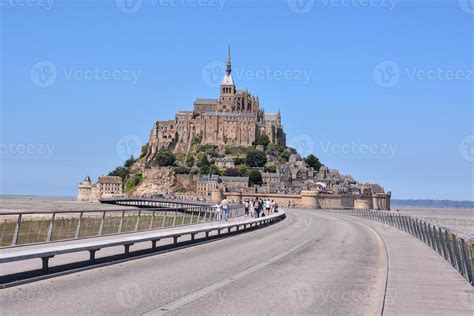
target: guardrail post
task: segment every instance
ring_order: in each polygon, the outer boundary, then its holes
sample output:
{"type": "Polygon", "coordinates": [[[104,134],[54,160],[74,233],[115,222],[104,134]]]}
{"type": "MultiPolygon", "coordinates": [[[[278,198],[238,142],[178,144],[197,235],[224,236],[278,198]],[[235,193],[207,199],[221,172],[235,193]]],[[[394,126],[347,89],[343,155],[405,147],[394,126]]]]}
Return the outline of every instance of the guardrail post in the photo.
{"type": "Polygon", "coordinates": [[[154,239],[156,240],[152,240],[152,248],[155,249],[156,247],[157,242],[161,240],[159,239],[154,239]]]}
{"type": "Polygon", "coordinates": [[[457,269],[461,274],[461,275],[465,276],[464,267],[461,260],[460,252],[458,244],[457,237],[454,235],[452,235],[452,239],[454,251],[454,255],[455,255],[457,265],[457,269]]]}
{"type": "Polygon", "coordinates": [[[174,227],[176,222],[177,215],[177,211],[173,212],[176,213],[174,215],[173,222],[172,226],[174,227]]]}
{"type": "Polygon", "coordinates": [[[191,213],[190,224],[194,223],[193,222],[194,216],[194,212],[195,212],[194,208],[191,208],[190,211],[191,213]]]}
{"type": "Polygon", "coordinates": [[[151,230],[153,228],[153,224],[155,215],[155,211],[152,211],[152,216],[150,221],[149,230],[151,230]]]}
{"type": "Polygon", "coordinates": [[[456,265],[453,253],[452,244],[450,239],[449,234],[446,230],[444,235],[447,246],[449,256],[450,260],[449,260],[451,265],[454,267],[456,267],[456,265]]]}
{"type": "Polygon", "coordinates": [[[47,257],[43,257],[41,258],[42,262],[42,269],[43,273],[47,273],[49,270],[49,259],[55,256],[49,256],[47,257]]]}
{"type": "Polygon", "coordinates": [[[47,240],[45,241],[51,241],[53,229],[54,226],[56,213],[54,212],[53,211],[51,220],[50,225],[48,231],[47,240]]]}
{"type": "Polygon", "coordinates": [[[130,246],[134,245],[133,244],[133,243],[129,244],[124,244],[125,252],[124,251],[125,255],[126,255],[128,256],[130,252],[130,246]]]}
{"type": "Polygon", "coordinates": [[[90,261],[91,263],[95,263],[95,255],[98,250],[101,250],[99,249],[91,249],[90,251],[89,249],[90,255],[90,261]]]}
{"type": "Polygon", "coordinates": [[[138,211],[138,216],[136,222],[134,230],[135,232],[138,231],[139,225],[140,223],[141,209],[138,211]]]}
{"type": "Polygon", "coordinates": [[[17,243],[19,234],[20,226],[22,218],[22,213],[19,213],[17,219],[15,227],[15,230],[12,239],[11,246],[15,246],[17,243]]]}
{"type": "Polygon", "coordinates": [[[166,220],[167,210],[165,210],[162,224],[162,228],[165,227],[166,220]]]}
{"type": "Polygon", "coordinates": [[[103,232],[104,223],[105,219],[106,211],[104,211],[103,210],[102,215],[101,221],[99,229],[98,236],[102,236],[103,232]]]}
{"type": "Polygon", "coordinates": [[[83,216],[83,212],[80,212],[80,216],[79,217],[77,226],[75,234],[75,239],[78,239],[80,236],[80,232],[82,221],[83,216]]]}
{"type": "Polygon", "coordinates": [[[123,223],[125,214],[125,210],[123,210],[121,214],[121,217],[118,229],[118,233],[121,233],[122,231],[123,223]]]}
{"type": "Polygon", "coordinates": [[[474,283],[473,277],[472,274],[472,268],[469,256],[468,255],[467,247],[466,243],[463,238],[460,239],[462,254],[463,260],[467,274],[467,278],[471,285],[473,285],[474,283]]]}
{"type": "Polygon", "coordinates": [[[185,224],[186,214],[186,209],[184,209],[183,216],[182,215],[181,225],[184,225],[185,224]]]}

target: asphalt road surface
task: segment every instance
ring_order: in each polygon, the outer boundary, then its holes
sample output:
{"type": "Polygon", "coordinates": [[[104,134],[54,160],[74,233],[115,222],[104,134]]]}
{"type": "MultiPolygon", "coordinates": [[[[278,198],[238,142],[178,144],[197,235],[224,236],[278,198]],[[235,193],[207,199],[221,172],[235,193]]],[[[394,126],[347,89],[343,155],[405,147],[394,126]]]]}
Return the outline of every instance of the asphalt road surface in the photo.
{"type": "Polygon", "coordinates": [[[284,221],[262,229],[176,251],[18,286],[0,290],[0,312],[4,315],[24,315],[28,314],[55,315],[101,315],[105,314],[142,315],[158,315],[164,313],[186,315],[204,315],[225,314],[229,315],[270,314],[348,314],[368,315],[380,314],[386,282],[386,254],[383,242],[375,232],[363,223],[305,210],[289,210],[284,221]]]}

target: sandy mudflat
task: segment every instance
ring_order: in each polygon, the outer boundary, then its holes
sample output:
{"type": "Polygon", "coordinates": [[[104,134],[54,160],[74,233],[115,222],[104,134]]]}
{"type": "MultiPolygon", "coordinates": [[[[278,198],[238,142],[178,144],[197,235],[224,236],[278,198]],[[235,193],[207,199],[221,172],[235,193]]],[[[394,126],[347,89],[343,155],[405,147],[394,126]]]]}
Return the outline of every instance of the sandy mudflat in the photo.
{"type": "Polygon", "coordinates": [[[468,234],[474,237],[474,209],[440,208],[430,208],[412,207],[392,205],[392,210],[399,210],[403,214],[425,219],[436,224],[447,225],[465,234],[468,234]]]}
{"type": "Polygon", "coordinates": [[[132,207],[126,207],[114,205],[102,204],[98,202],[78,202],[72,197],[58,197],[36,196],[16,196],[0,195],[0,212],[16,212],[23,211],[27,212],[36,211],[71,211],[94,210],[122,209],[120,208],[128,209],[132,207]]]}

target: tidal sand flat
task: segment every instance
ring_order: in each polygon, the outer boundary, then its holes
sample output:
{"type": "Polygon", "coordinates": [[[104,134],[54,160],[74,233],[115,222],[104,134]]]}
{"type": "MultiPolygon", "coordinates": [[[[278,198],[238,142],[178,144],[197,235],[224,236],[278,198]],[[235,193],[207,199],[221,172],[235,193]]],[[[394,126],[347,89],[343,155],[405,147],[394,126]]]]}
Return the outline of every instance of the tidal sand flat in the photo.
{"type": "Polygon", "coordinates": [[[408,215],[427,220],[435,224],[445,225],[454,228],[462,233],[474,236],[474,209],[454,208],[432,208],[412,207],[392,205],[392,210],[400,210],[400,214],[408,215]]]}
{"type": "Polygon", "coordinates": [[[134,209],[134,207],[122,206],[103,204],[96,202],[82,202],[76,201],[74,197],[59,197],[37,196],[23,196],[1,195],[0,198],[0,212],[22,212],[67,211],[103,210],[118,209],[134,209]]]}

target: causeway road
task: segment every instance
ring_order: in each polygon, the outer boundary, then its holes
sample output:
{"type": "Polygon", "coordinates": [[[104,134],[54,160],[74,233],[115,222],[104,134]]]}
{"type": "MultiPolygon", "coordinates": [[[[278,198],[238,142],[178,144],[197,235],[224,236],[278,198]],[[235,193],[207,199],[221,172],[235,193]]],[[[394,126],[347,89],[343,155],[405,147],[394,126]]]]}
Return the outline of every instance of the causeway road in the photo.
{"type": "Polygon", "coordinates": [[[310,210],[287,210],[287,218],[283,221],[264,228],[190,247],[104,267],[83,271],[0,290],[1,313],[5,315],[101,315],[105,314],[124,315],[198,314],[207,315],[217,314],[236,315],[263,314],[335,314],[380,315],[383,307],[387,278],[387,253],[384,242],[378,233],[368,225],[357,221],[310,210]]]}

